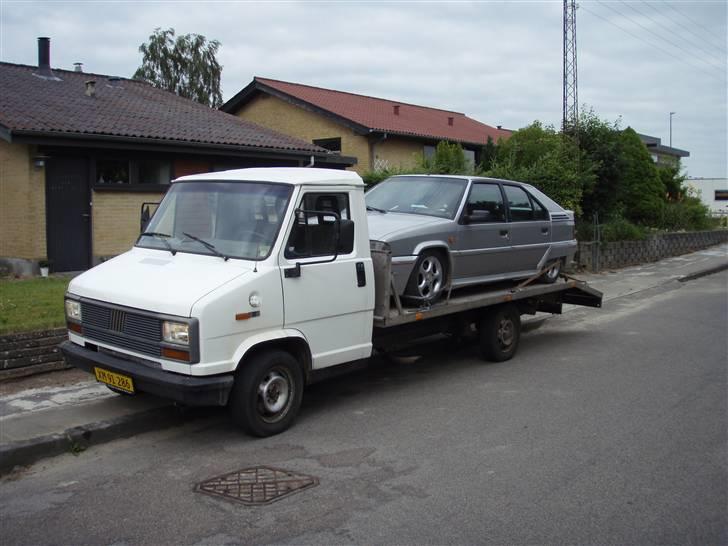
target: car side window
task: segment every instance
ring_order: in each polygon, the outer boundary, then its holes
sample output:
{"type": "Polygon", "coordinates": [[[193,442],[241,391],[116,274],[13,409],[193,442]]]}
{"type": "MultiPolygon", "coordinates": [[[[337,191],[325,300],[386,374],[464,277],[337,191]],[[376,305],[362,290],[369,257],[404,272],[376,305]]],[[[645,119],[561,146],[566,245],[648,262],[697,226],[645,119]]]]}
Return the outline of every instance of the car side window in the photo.
{"type": "Polygon", "coordinates": [[[550,220],[550,215],[547,209],[540,204],[533,196],[530,196],[533,209],[534,213],[534,220],[550,220]]]}
{"type": "Polygon", "coordinates": [[[311,192],[304,195],[298,207],[295,222],[286,245],[285,258],[302,258],[340,254],[347,254],[353,252],[353,240],[348,244],[344,244],[340,236],[338,252],[335,247],[337,232],[337,214],[340,220],[350,220],[348,193],[329,193],[311,192]]]}
{"type": "Polygon", "coordinates": [[[504,189],[508,203],[510,214],[510,218],[512,222],[527,221],[531,221],[535,219],[531,201],[528,194],[522,188],[508,185],[504,185],[504,189]]]}
{"type": "Polygon", "coordinates": [[[502,194],[499,185],[488,183],[475,183],[472,187],[466,206],[466,214],[470,216],[470,223],[480,223],[503,222],[506,220],[504,203],[502,194]]]}

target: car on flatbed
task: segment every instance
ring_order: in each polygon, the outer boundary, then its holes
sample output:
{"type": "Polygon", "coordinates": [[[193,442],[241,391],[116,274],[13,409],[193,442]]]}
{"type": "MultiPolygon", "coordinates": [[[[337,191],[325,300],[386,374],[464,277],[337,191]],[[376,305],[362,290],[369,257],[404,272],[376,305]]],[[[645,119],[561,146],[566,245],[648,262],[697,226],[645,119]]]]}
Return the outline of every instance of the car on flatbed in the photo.
{"type": "Polygon", "coordinates": [[[386,179],[366,193],[370,235],[372,239],[388,243],[392,250],[392,265],[397,293],[412,299],[429,302],[435,301],[448,289],[529,277],[544,269],[540,282],[552,283],[558,278],[561,271],[573,258],[577,246],[574,233],[574,216],[532,185],[512,181],[489,178],[446,175],[401,175],[386,179]]]}

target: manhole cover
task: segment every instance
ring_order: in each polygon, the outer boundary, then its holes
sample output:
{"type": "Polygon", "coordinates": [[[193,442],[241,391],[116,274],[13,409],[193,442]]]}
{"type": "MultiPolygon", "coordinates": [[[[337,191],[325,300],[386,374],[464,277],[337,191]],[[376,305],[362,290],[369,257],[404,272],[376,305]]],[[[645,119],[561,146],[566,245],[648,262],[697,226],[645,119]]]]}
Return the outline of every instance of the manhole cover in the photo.
{"type": "Polygon", "coordinates": [[[317,478],[280,469],[262,466],[243,469],[198,483],[196,490],[202,493],[237,501],[247,505],[257,505],[270,503],[318,484],[317,478]]]}

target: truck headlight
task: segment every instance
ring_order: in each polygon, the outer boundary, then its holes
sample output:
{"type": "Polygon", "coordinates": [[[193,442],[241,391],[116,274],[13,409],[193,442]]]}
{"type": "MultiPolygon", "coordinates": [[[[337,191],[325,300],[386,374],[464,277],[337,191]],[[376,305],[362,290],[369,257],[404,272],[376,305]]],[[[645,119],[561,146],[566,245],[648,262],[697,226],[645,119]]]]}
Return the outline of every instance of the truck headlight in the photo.
{"type": "Polygon", "coordinates": [[[81,322],[82,318],[81,309],[81,305],[79,301],[69,299],[65,299],[65,309],[66,319],[81,322]]]}
{"type": "Polygon", "coordinates": [[[163,340],[170,343],[189,345],[189,325],[190,324],[170,321],[163,321],[163,340]]]}

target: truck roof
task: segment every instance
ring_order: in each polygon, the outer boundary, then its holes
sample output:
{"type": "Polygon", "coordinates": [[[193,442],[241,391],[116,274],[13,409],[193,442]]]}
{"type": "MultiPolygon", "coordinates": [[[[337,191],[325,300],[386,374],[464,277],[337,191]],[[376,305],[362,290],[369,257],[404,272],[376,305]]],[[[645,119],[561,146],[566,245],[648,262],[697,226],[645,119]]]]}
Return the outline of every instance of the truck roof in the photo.
{"type": "Polygon", "coordinates": [[[197,174],[184,176],[177,178],[172,182],[197,181],[261,181],[285,183],[296,185],[308,184],[315,185],[346,185],[363,186],[364,184],[361,178],[356,172],[343,170],[315,168],[287,167],[274,167],[270,168],[248,168],[197,174]]]}

